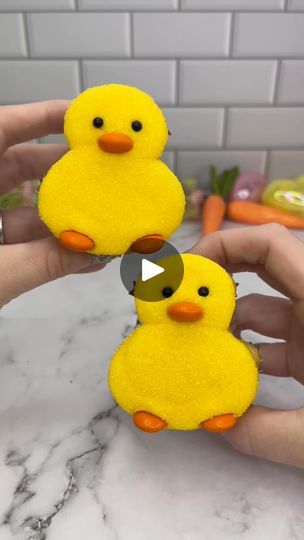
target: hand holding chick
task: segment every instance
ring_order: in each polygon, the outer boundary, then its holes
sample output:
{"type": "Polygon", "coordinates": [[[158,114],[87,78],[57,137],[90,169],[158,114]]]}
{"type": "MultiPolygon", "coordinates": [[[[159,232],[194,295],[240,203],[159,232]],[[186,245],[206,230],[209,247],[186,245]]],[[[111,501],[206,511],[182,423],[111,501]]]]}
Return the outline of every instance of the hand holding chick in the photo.
{"type": "Polygon", "coordinates": [[[183,190],[176,177],[160,159],[168,138],[168,127],[162,112],[150,96],[136,88],[115,84],[87,89],[75,99],[69,107],[65,117],[64,130],[70,149],[50,170],[43,181],[39,193],[38,207],[41,219],[65,247],[75,251],[92,253],[96,255],[121,255],[130,250],[142,252],[149,246],[154,245],[156,252],[180,224],[184,213],[185,201],[183,190]]]}
{"type": "MultiPolygon", "coordinates": [[[[262,360],[261,369],[263,373],[281,377],[292,377],[304,385],[303,349],[304,345],[304,300],[303,296],[304,284],[304,245],[283,227],[275,224],[250,228],[235,229],[217,232],[202,239],[192,250],[195,253],[210,257],[231,272],[255,272],[272,287],[289,298],[288,299],[254,294],[242,298],[238,301],[233,323],[234,329],[238,332],[245,329],[250,329],[271,338],[284,340],[278,343],[262,343],[259,348],[262,360]]],[[[304,407],[292,410],[277,410],[265,407],[252,406],[247,412],[234,429],[228,432],[226,437],[234,447],[243,452],[279,462],[291,464],[304,468],[304,407]]]]}
{"type": "MultiPolygon", "coordinates": [[[[27,291],[45,283],[73,272],[91,270],[93,263],[96,270],[101,267],[94,264],[94,258],[87,254],[74,253],[63,248],[50,234],[39,218],[36,208],[26,207],[0,210],[0,308],[14,298],[27,291]]],[[[6,194],[23,182],[45,174],[49,167],[65,153],[67,148],[63,145],[51,144],[36,145],[29,141],[53,133],[61,133],[64,115],[69,102],[65,101],[48,101],[31,104],[3,107],[0,111],[1,132],[0,137],[0,195],[6,194]]]]}

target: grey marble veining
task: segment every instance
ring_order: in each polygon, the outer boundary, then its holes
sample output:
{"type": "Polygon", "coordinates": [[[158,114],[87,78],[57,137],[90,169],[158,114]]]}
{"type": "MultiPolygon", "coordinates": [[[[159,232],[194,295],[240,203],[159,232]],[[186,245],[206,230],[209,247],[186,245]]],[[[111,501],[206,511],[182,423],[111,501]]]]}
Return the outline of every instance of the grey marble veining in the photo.
{"type": "MultiPolygon", "coordinates": [[[[202,432],[164,432],[151,437],[133,428],[131,419],[113,403],[107,387],[107,365],[114,350],[135,324],[136,318],[132,297],[127,295],[119,279],[119,261],[115,260],[104,270],[95,274],[71,276],[26,294],[5,308],[0,321],[0,540],[180,540],[304,540],[304,472],[241,455],[235,452],[222,437],[202,432]]],[[[291,407],[303,404],[304,388],[293,381],[262,376],[257,402],[278,407],[291,407]]],[[[254,290],[267,293],[270,289],[253,275],[238,275],[239,295],[254,290]]],[[[198,235],[198,227],[186,224],[173,241],[181,249],[189,249],[198,235]]]]}

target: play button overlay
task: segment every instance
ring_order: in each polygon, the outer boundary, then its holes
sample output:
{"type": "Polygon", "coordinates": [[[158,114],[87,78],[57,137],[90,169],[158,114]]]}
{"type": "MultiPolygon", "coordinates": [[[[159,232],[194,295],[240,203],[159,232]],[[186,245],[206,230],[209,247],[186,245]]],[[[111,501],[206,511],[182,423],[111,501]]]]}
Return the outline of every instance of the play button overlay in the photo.
{"type": "Polygon", "coordinates": [[[144,282],[164,272],[164,268],[146,259],[142,259],[142,265],[141,278],[143,282],[144,282]]]}
{"type": "Polygon", "coordinates": [[[176,248],[168,242],[164,242],[162,248],[155,252],[150,254],[146,253],[142,254],[131,252],[126,253],[121,260],[120,271],[121,279],[127,291],[132,295],[141,300],[152,302],[163,300],[174,293],[178,288],[182,282],[184,270],[182,258],[176,248]]]}

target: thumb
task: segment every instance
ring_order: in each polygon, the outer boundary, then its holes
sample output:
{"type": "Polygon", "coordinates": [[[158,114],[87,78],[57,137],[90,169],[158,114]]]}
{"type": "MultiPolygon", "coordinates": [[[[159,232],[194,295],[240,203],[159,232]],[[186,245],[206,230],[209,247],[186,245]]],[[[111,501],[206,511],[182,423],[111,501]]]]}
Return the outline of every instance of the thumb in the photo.
{"type": "Polygon", "coordinates": [[[6,245],[0,247],[0,307],[21,294],[45,283],[75,272],[82,270],[90,266],[94,263],[94,256],[87,254],[71,252],[65,249],[53,238],[47,238],[22,244],[6,245]]]}
{"type": "Polygon", "coordinates": [[[293,465],[304,468],[304,407],[299,409],[291,410],[276,410],[264,407],[252,406],[247,412],[239,421],[235,428],[225,434],[225,438],[231,443],[234,448],[243,453],[278,462],[293,465]]]}

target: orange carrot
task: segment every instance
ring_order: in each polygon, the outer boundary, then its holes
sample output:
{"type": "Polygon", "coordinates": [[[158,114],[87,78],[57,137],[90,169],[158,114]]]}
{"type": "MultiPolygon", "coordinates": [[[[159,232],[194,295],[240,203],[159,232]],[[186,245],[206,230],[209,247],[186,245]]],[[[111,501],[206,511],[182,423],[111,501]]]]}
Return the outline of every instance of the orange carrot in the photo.
{"type": "Polygon", "coordinates": [[[211,166],[210,169],[210,182],[213,193],[207,197],[203,207],[202,218],[202,233],[205,235],[216,231],[220,228],[225,215],[226,207],[225,199],[229,194],[235,180],[239,175],[239,171],[238,166],[222,172],[222,174],[218,177],[215,167],[211,166]]]}
{"type": "Polygon", "coordinates": [[[277,208],[246,201],[232,201],[227,206],[227,217],[234,221],[250,224],[256,224],[277,223],[289,228],[304,229],[304,219],[300,218],[285,211],[277,208]]]}
{"type": "Polygon", "coordinates": [[[225,213],[226,209],[226,204],[222,196],[217,194],[213,194],[207,197],[203,210],[202,233],[205,235],[218,230],[220,227],[224,218],[225,213]]]}

